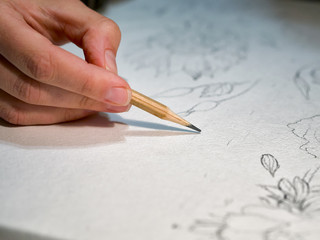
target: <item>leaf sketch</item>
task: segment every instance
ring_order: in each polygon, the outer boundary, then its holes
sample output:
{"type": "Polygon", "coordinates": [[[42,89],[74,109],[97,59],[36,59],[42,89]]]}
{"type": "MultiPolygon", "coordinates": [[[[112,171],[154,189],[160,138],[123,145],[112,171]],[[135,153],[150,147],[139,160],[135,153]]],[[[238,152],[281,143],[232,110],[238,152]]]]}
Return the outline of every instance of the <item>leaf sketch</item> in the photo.
{"type": "MultiPolygon", "coordinates": [[[[239,212],[227,212],[221,216],[216,214],[210,213],[206,219],[196,219],[188,230],[202,239],[229,240],[249,239],[258,240],[318,240],[320,235],[320,178],[315,179],[319,174],[320,165],[317,168],[308,170],[303,177],[296,176],[291,180],[283,177],[278,180],[272,185],[257,185],[264,190],[264,194],[260,198],[260,204],[243,206],[239,212]]],[[[265,154],[261,156],[269,156],[271,162],[274,157],[270,154],[265,154]]],[[[269,166],[269,159],[262,160],[269,166]]]]}
{"type": "Polygon", "coordinates": [[[294,76],[293,80],[296,86],[299,90],[300,92],[306,100],[310,100],[311,96],[311,91],[318,85],[320,85],[320,63],[319,63],[311,65],[305,66],[299,69],[294,76]]]}
{"type": "Polygon", "coordinates": [[[274,177],[276,172],[280,167],[280,166],[277,159],[272,155],[270,154],[264,154],[261,156],[261,160],[260,160],[263,167],[270,173],[272,177],[274,177]]]}
{"type": "Polygon", "coordinates": [[[181,98],[180,100],[184,102],[187,99],[193,99],[194,101],[186,109],[178,114],[182,116],[187,116],[193,113],[198,112],[203,112],[213,110],[223,102],[240,96],[244,94],[253,88],[258,81],[252,82],[247,82],[220,82],[208,84],[199,85],[194,87],[173,88],[157,94],[153,97],[158,98],[181,98]],[[196,102],[196,104],[193,103],[196,102]]]}
{"type": "Polygon", "coordinates": [[[308,118],[301,119],[293,123],[287,124],[288,128],[290,128],[292,133],[297,137],[300,138],[303,142],[299,148],[315,158],[319,158],[320,154],[320,115],[316,115],[308,118]]]}
{"type": "Polygon", "coordinates": [[[203,77],[212,78],[218,73],[227,71],[241,62],[247,57],[247,43],[236,33],[224,29],[222,30],[214,26],[213,17],[200,22],[199,18],[184,19],[180,22],[178,21],[174,24],[167,25],[153,34],[146,38],[137,40],[131,43],[130,49],[125,56],[126,61],[133,65],[137,71],[147,68],[155,70],[155,77],[163,76],[170,76],[177,73],[184,73],[189,76],[192,80],[197,81],[203,77]]]}

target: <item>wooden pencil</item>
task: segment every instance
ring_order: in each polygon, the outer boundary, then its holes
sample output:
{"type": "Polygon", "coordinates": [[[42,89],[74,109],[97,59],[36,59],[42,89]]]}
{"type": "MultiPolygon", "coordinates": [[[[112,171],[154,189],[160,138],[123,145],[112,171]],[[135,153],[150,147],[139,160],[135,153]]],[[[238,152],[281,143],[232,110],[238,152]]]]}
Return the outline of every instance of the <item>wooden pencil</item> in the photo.
{"type": "Polygon", "coordinates": [[[166,106],[157,101],[146,96],[132,89],[132,93],[131,104],[141,109],[162,119],[170,121],[187,127],[197,131],[201,133],[201,130],[179,116],[173,112],[166,106]]]}

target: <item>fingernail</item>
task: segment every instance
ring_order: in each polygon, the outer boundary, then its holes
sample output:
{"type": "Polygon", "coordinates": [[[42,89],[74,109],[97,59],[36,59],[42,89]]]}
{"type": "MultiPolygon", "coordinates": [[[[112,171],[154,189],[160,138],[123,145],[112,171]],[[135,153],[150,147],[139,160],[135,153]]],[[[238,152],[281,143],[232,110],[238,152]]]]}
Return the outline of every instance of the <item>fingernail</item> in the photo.
{"type": "Polygon", "coordinates": [[[112,88],[107,92],[106,97],[106,101],[107,101],[115,105],[121,106],[125,106],[129,104],[131,97],[131,91],[128,89],[121,87],[114,87],[116,88],[112,88]]]}
{"type": "Polygon", "coordinates": [[[110,50],[106,50],[105,55],[105,68],[109,71],[113,72],[113,73],[117,74],[117,67],[115,58],[115,54],[110,50]]]}

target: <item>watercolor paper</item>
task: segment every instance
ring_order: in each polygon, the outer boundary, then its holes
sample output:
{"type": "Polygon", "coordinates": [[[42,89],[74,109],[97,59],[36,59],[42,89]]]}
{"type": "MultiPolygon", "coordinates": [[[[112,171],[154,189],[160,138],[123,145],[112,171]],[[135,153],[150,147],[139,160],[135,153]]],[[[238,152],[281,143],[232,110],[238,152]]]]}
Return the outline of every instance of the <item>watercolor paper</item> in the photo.
{"type": "MultiPolygon", "coordinates": [[[[202,130],[201,135],[175,124],[161,120],[134,107],[128,113],[118,114],[103,113],[80,121],[47,126],[14,127],[2,122],[0,128],[0,239],[17,239],[125,240],[129,239],[150,240],[207,240],[320,240],[320,25],[320,5],[317,1],[209,0],[161,0],[130,0],[110,3],[104,14],[118,23],[122,32],[122,39],[117,58],[119,74],[127,80],[132,88],[158,100],[202,130]]],[[[82,57],[81,50],[68,43],[64,48],[82,57]]]]}

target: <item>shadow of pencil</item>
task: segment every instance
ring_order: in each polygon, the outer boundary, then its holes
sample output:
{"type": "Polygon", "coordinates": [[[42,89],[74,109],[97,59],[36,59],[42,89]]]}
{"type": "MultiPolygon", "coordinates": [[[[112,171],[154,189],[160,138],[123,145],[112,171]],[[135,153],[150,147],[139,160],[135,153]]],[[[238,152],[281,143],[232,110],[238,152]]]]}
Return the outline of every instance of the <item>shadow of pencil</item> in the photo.
{"type": "Polygon", "coordinates": [[[109,145],[126,141],[126,137],[167,137],[188,134],[194,134],[194,132],[180,128],[171,127],[166,125],[149,122],[125,119],[116,114],[110,114],[111,120],[106,113],[101,113],[79,120],[65,123],[41,126],[15,126],[0,120],[0,143],[15,145],[26,148],[57,148],[76,147],[102,145],[109,145]],[[153,130],[130,131],[128,126],[134,126],[153,130]]]}
{"type": "Polygon", "coordinates": [[[3,240],[68,240],[66,239],[56,238],[38,234],[26,231],[14,229],[9,227],[1,226],[0,227],[0,239],[3,240]]]}
{"type": "Polygon", "coordinates": [[[117,114],[113,114],[110,119],[116,122],[121,122],[128,125],[138,127],[152,129],[157,130],[172,131],[188,133],[195,133],[195,131],[177,127],[168,126],[168,125],[150,122],[127,119],[122,118],[121,116],[117,114]]]}

